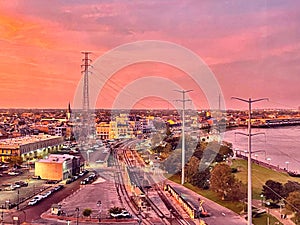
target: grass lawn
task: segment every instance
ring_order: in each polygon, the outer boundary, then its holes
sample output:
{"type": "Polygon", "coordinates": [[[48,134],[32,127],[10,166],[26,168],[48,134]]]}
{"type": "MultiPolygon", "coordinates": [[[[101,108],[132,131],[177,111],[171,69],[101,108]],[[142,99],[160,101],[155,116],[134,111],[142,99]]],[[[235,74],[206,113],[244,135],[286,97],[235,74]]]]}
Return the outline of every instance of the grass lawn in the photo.
{"type": "MultiPolygon", "coordinates": [[[[285,173],[279,172],[260,166],[256,164],[252,164],[252,180],[253,194],[253,198],[260,199],[260,195],[262,190],[262,186],[264,185],[267,180],[272,180],[277,181],[283,184],[290,180],[291,181],[295,181],[300,182],[300,178],[292,177],[285,173]]],[[[215,193],[209,190],[203,190],[196,187],[188,183],[187,182],[184,186],[205,197],[233,211],[239,214],[243,211],[243,204],[239,202],[235,202],[225,201],[221,200],[215,193]]],[[[237,159],[233,161],[232,167],[238,168],[238,172],[234,175],[245,184],[247,183],[247,160],[237,159]]],[[[276,222],[280,222],[272,216],[267,214],[264,214],[257,218],[253,218],[253,224],[258,225],[265,225],[269,215],[270,220],[270,224],[274,224],[276,222]]],[[[168,178],[176,183],[180,183],[180,175],[174,175],[168,178]]],[[[282,222],[278,224],[283,225],[282,222]]]]}
{"type": "MultiPolygon", "coordinates": [[[[279,182],[283,184],[289,181],[287,180],[300,182],[300,178],[292,177],[290,176],[286,173],[279,172],[260,166],[256,164],[252,164],[252,180],[253,194],[253,198],[258,199],[260,199],[260,195],[262,190],[262,186],[264,185],[266,181],[271,179],[272,180],[279,182]]],[[[233,167],[237,168],[239,172],[235,173],[235,176],[244,183],[246,184],[247,182],[247,160],[237,159],[233,161],[232,167],[233,167]]]]}
{"type": "Polygon", "coordinates": [[[269,216],[269,222],[270,220],[269,224],[273,224],[271,225],[275,224],[275,222],[280,222],[278,223],[279,225],[283,225],[283,224],[276,219],[276,218],[271,215],[267,214],[262,214],[264,215],[259,216],[261,217],[253,218],[253,221],[252,219],[253,224],[258,225],[266,225],[267,223],[267,219],[269,216]]]}
{"type": "MultiPolygon", "coordinates": [[[[203,190],[196,187],[188,183],[187,182],[184,186],[205,197],[229,209],[239,214],[242,212],[243,208],[243,203],[237,202],[224,201],[219,198],[215,193],[209,190],[203,190]]],[[[279,222],[279,224],[279,225],[283,225],[283,224],[278,221],[276,218],[271,215],[265,214],[262,215],[256,218],[253,218],[253,224],[256,225],[265,225],[267,220],[268,215],[270,219],[270,224],[274,224],[275,222],[279,222]]],[[[180,176],[176,175],[171,176],[169,179],[177,183],[180,183],[180,176]]]]}

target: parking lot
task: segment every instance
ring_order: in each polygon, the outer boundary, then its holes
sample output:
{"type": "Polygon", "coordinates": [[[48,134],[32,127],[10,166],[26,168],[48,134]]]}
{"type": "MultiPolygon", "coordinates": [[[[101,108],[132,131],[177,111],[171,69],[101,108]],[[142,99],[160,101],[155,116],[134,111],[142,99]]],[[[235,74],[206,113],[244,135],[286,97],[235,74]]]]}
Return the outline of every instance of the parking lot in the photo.
{"type": "Polygon", "coordinates": [[[34,173],[32,170],[26,169],[23,168],[20,174],[18,175],[10,175],[7,173],[2,173],[2,176],[0,178],[0,207],[9,208],[7,207],[12,206],[17,203],[20,202],[25,199],[38,193],[49,186],[49,184],[47,184],[42,180],[35,179],[31,178],[34,177],[34,173]]]}
{"type": "MultiPolygon", "coordinates": [[[[117,193],[116,188],[114,182],[108,180],[101,176],[96,179],[93,183],[89,183],[85,185],[81,185],[81,188],[65,199],[61,203],[61,208],[66,215],[71,216],[75,216],[76,211],[75,210],[76,208],[80,209],[78,215],[82,216],[82,213],[84,209],[88,208],[92,209],[92,217],[97,218],[100,216],[102,218],[109,218],[108,210],[113,207],[116,206],[120,207],[122,204],[119,199],[117,193]]],[[[113,172],[106,171],[101,173],[103,175],[113,176],[113,172]]]]}

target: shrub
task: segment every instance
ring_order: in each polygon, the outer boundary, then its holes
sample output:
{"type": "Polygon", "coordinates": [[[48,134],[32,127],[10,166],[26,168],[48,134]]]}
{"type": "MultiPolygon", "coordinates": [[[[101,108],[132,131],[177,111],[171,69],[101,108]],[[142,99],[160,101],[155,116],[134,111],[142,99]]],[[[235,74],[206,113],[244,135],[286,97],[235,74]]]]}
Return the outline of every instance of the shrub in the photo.
{"type": "Polygon", "coordinates": [[[90,208],[86,208],[87,209],[84,209],[82,214],[84,215],[82,216],[88,217],[92,214],[92,210],[90,208]]]}

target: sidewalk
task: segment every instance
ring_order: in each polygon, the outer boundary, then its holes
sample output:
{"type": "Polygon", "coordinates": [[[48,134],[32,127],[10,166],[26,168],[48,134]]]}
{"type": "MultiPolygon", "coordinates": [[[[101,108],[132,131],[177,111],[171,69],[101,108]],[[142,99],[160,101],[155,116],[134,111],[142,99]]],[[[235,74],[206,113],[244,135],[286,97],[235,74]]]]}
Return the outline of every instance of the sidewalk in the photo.
{"type": "MultiPolygon", "coordinates": [[[[296,224],[292,221],[291,220],[289,216],[288,215],[286,219],[282,219],[281,216],[280,209],[268,209],[268,213],[273,216],[277,218],[275,219],[278,219],[282,224],[287,225],[294,225],[296,224]]],[[[262,207],[261,202],[260,200],[255,200],[255,198],[252,202],[254,207],[266,209],[266,207],[262,207]]]]}

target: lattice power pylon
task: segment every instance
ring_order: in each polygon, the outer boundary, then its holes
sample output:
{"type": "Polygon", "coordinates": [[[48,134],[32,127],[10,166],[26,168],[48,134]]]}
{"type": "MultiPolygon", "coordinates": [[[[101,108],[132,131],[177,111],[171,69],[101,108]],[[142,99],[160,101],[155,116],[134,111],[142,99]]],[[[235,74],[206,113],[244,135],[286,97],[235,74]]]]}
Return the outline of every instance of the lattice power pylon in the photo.
{"type": "Polygon", "coordinates": [[[82,52],[83,56],[82,62],[81,66],[82,70],[81,72],[83,76],[83,90],[82,109],[81,116],[82,120],[81,133],[81,137],[86,141],[88,141],[88,139],[92,133],[93,120],[92,119],[90,110],[89,99],[89,77],[91,73],[90,70],[91,64],[90,64],[92,60],[88,56],[92,53],[90,52],[82,52]]]}
{"type": "Polygon", "coordinates": [[[81,68],[83,68],[84,69],[80,72],[82,73],[84,77],[83,92],[83,110],[84,112],[88,112],[89,110],[89,78],[88,78],[90,73],[89,69],[91,65],[90,66],[91,59],[89,59],[89,54],[92,52],[82,52],[83,55],[84,53],[84,57],[82,60],[81,68]]]}

